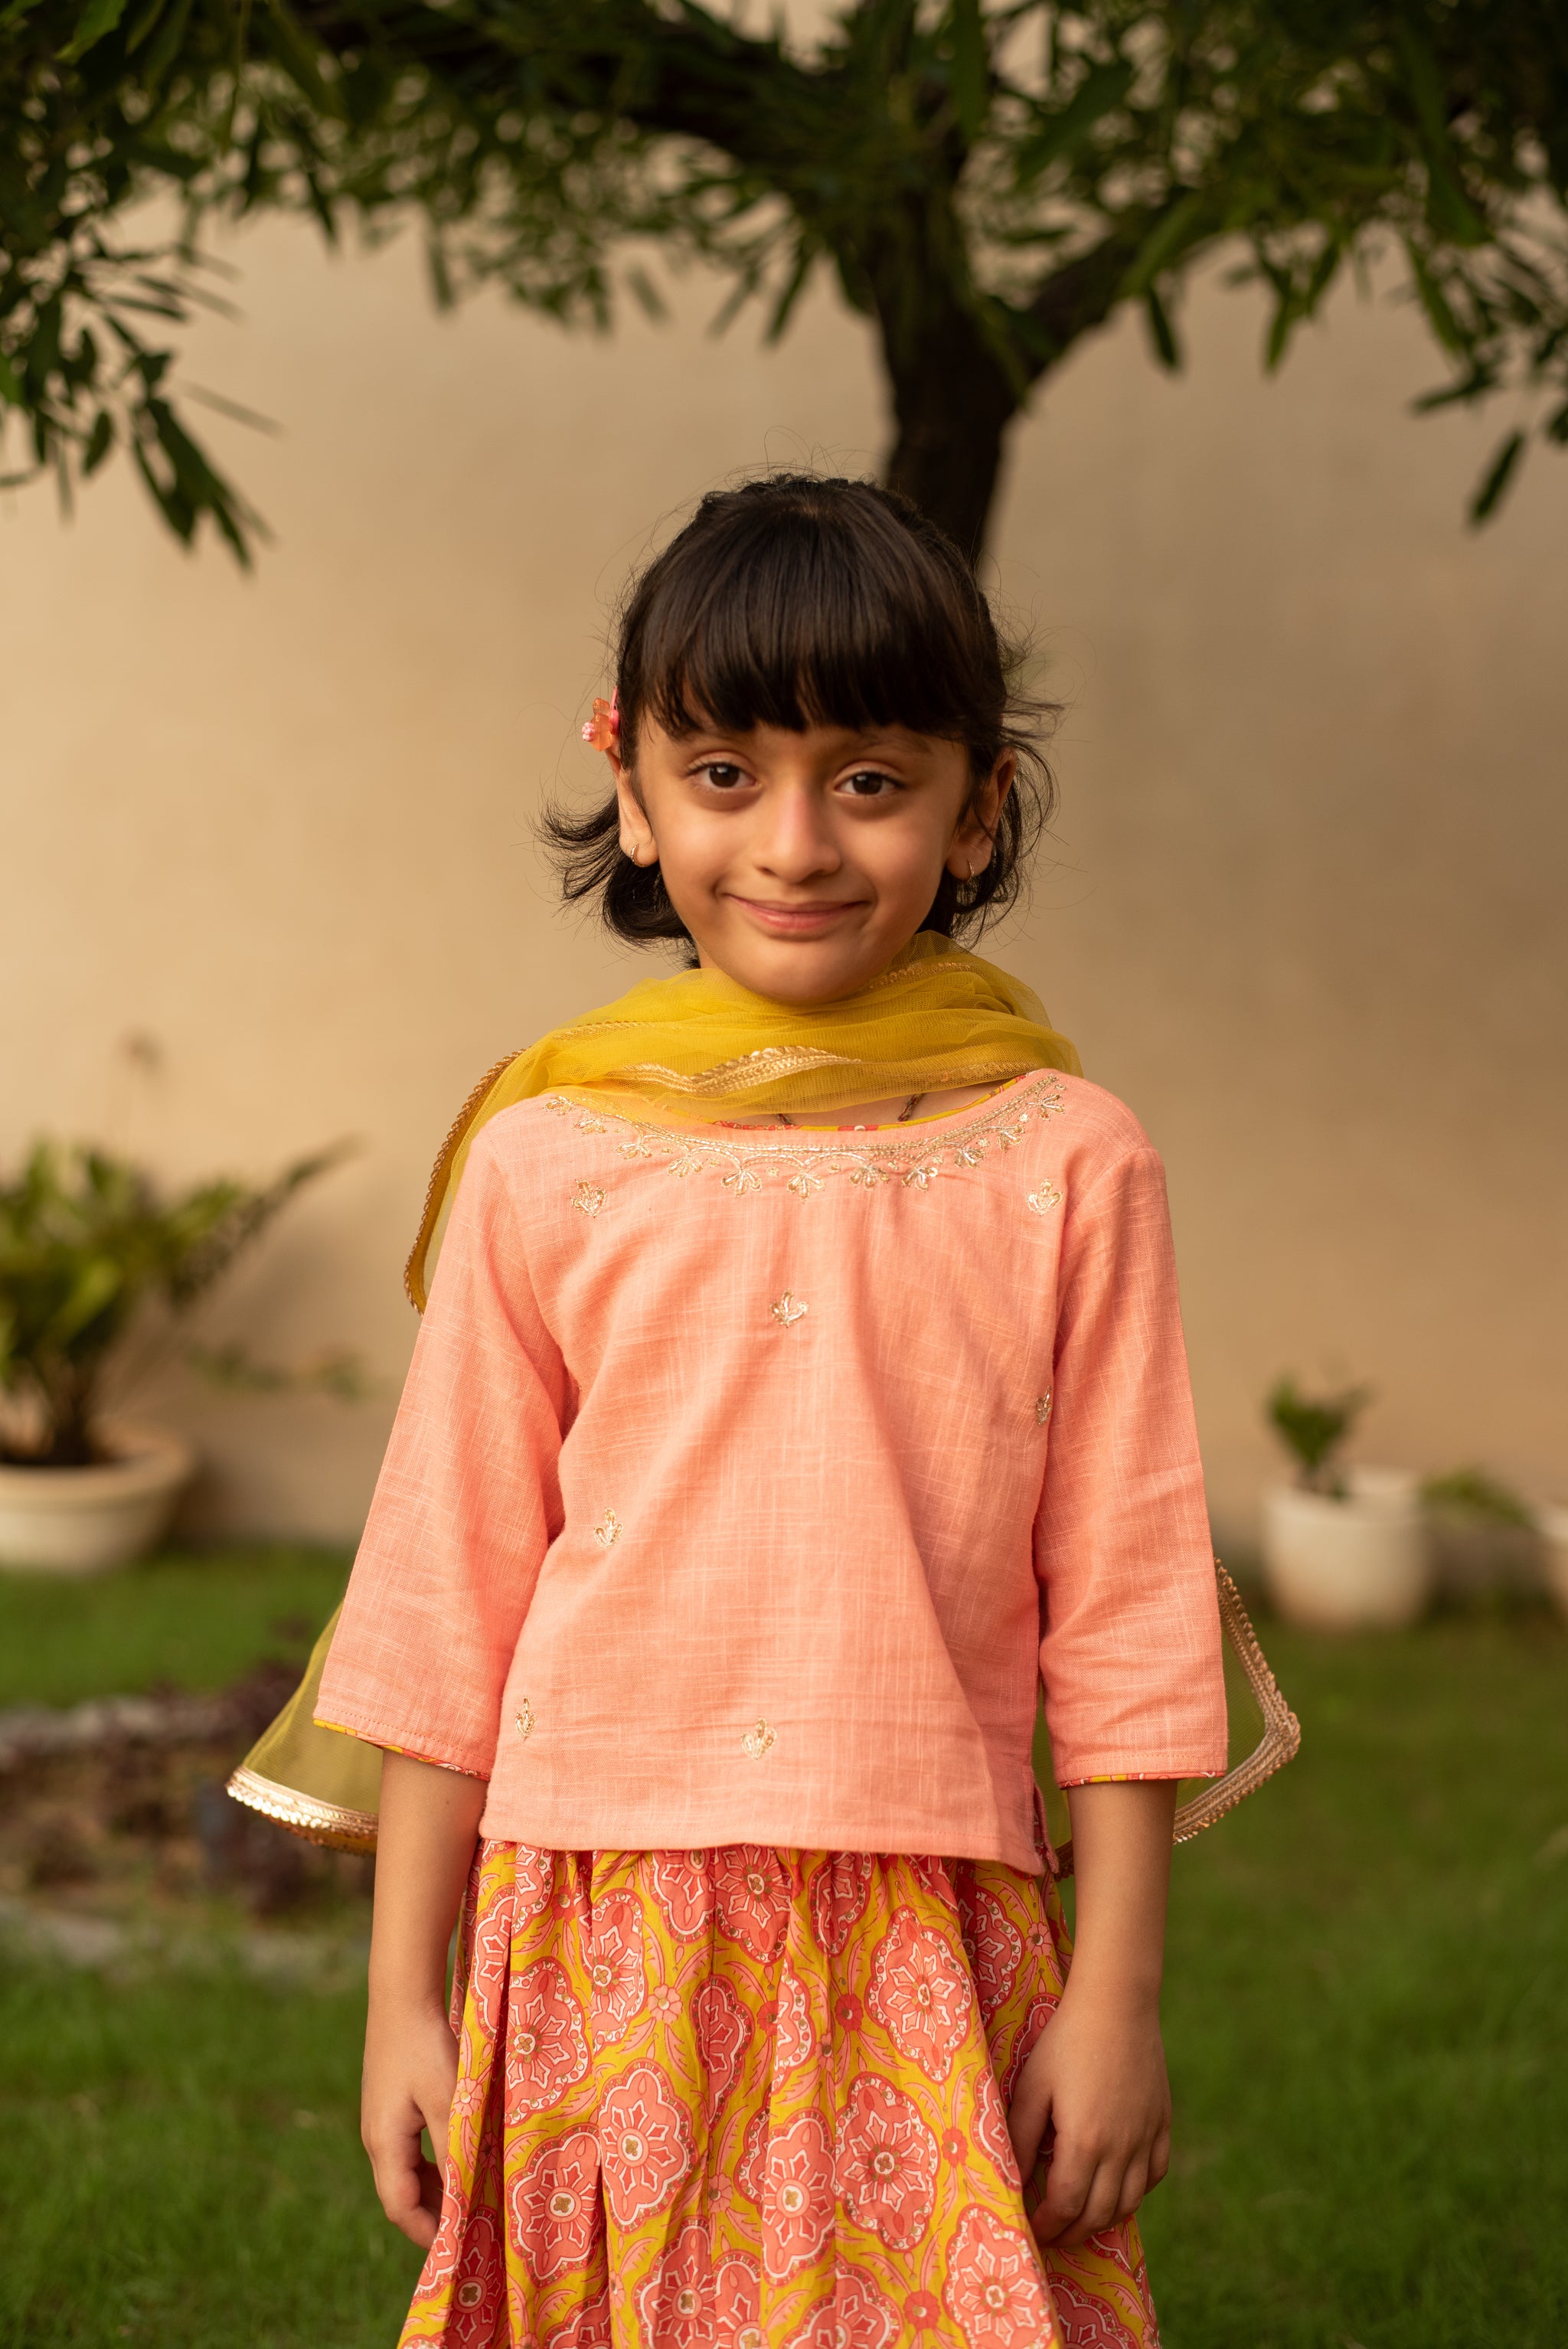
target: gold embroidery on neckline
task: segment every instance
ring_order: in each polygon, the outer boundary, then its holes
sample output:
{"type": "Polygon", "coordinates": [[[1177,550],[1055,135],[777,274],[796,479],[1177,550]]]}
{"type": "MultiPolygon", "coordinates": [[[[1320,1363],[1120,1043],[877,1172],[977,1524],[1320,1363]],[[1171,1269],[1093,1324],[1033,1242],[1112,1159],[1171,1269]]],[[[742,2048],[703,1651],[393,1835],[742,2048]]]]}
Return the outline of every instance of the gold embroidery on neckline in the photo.
{"type": "MultiPolygon", "coordinates": [[[[727,1129],[722,1136],[687,1133],[605,1109],[579,1109],[577,1130],[593,1134],[620,1130],[619,1154],[628,1159],[654,1159],[665,1154],[665,1171],[681,1181],[714,1169],[720,1173],[723,1187],[736,1196],[754,1195],[779,1178],[792,1195],[808,1200],[833,1178],[846,1175],[851,1185],[867,1193],[892,1184],[924,1194],[944,1172],[980,1167],[993,1149],[1003,1154],[1023,1140],[1030,1123],[1063,1112],[1066,1103],[1057,1071],[1045,1071],[1002,1101],[955,1117],[952,1138],[889,1129],[885,1139],[855,1139],[836,1133],[808,1141],[809,1129],[727,1129]]],[[[1047,1181],[1027,1202],[1038,1214],[1059,1203],[1060,1194],[1047,1181]]],[[[545,1097],[544,1107],[560,1115],[579,1106],[553,1094],[545,1097]]]]}

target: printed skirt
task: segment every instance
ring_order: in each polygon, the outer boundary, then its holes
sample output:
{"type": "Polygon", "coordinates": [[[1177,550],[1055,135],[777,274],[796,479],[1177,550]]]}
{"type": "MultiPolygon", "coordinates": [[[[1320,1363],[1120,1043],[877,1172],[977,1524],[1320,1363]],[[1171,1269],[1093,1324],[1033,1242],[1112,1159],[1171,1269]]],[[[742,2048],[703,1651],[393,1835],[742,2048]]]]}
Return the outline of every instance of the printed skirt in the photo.
{"type": "Polygon", "coordinates": [[[1036,2247],[1006,2123],[1006,2097],[1059,1995],[1069,1950],[1057,1888],[995,1863],[740,1846],[709,1850],[563,1853],[488,1841],[478,1851],[464,1908],[452,2012],[460,2048],[441,2221],[400,2340],[407,2349],[1159,2349],[1137,2225],[1115,2226],[1069,2252],[1036,2247]]]}

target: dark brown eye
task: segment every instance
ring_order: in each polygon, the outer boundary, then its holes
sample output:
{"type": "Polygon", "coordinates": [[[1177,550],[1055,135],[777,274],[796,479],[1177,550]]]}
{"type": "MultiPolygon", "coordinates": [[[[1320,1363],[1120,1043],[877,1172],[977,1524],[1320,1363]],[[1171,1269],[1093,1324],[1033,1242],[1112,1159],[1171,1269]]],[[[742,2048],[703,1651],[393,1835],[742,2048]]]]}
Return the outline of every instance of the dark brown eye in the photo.
{"type": "Polygon", "coordinates": [[[722,791],[732,789],[746,780],[745,772],[736,763],[725,761],[708,761],[696,771],[715,788],[722,791]]]}
{"type": "Polygon", "coordinates": [[[859,771],[846,778],[841,787],[849,795],[865,798],[886,796],[903,788],[893,778],[879,771],[859,771]]]}

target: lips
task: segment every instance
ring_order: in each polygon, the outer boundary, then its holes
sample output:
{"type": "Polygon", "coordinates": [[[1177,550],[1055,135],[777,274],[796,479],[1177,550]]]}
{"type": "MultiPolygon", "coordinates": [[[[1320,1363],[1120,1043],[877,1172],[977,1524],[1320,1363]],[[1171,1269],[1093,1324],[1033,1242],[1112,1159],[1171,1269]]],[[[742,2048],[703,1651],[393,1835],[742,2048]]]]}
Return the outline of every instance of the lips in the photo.
{"type": "Polygon", "coordinates": [[[856,910],[855,901],[812,901],[809,902],[759,901],[736,895],[734,902],[763,925],[782,933],[808,932],[826,927],[836,920],[856,910]]]}

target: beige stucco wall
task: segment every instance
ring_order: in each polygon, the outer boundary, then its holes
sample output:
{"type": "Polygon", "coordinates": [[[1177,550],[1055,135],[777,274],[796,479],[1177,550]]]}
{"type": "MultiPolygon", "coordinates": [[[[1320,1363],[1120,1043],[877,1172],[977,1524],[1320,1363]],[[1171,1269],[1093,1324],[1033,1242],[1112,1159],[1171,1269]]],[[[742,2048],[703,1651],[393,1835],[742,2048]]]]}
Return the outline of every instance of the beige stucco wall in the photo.
{"type": "MultiPolygon", "coordinates": [[[[874,461],[882,405],[866,332],[821,293],[779,351],[700,332],[712,288],[688,286],[680,326],[578,341],[490,301],[446,321],[430,313],[414,249],[329,262],[305,231],[273,227],[235,243],[246,324],[203,330],[191,372],[284,422],[273,441],[215,421],[212,435],[278,533],[250,580],[214,548],[189,560],[163,537],[123,471],[96,485],[68,528],[38,490],[0,513],[1,1149],[8,1157],[37,1129],[106,1138],[174,1174],[265,1169],[309,1143],[352,1133],[364,1148],[259,1256],[209,1325],[284,1359],[333,1340],[361,1346],[386,1384],[374,1403],[223,1399],[173,1373],[142,1401],[198,1432],[210,1465],[195,1510],[206,1526],[351,1534],[363,1509],[413,1329],[397,1273],[435,1143],[474,1076],[502,1050],[625,984],[639,965],[555,913],[529,827],[542,790],[587,777],[574,727],[597,684],[607,603],[656,524],[705,486],[761,460],[874,461]]],[[[1037,625],[1069,715],[1058,742],[1063,812],[1031,910],[990,949],[1037,984],[1095,1075],[1130,1100],[1167,1154],[1214,1514],[1224,1537],[1246,1536],[1269,1459],[1257,1398],[1278,1369],[1366,1374],[1380,1391],[1362,1453],[1424,1466],[1480,1458],[1542,1494],[1568,1489],[1563,1353],[1563,843],[1568,464],[1537,460],[1499,526],[1470,536],[1459,510],[1499,421],[1408,420],[1401,405],[1432,373],[1410,318],[1346,299],[1272,385],[1259,378],[1253,299],[1212,289],[1191,305],[1190,373],[1159,376],[1132,322],[1081,351],[1017,436],[995,547],[1003,596],[1037,625]]]]}

